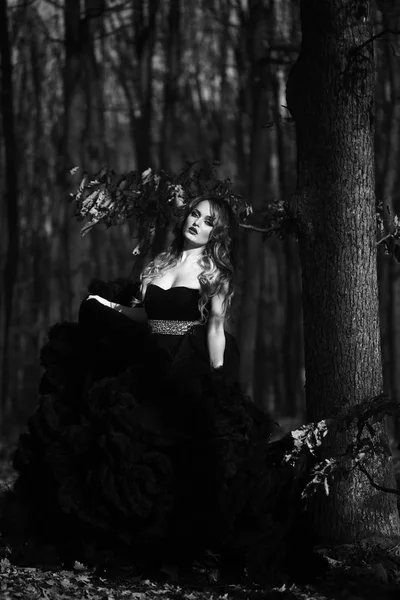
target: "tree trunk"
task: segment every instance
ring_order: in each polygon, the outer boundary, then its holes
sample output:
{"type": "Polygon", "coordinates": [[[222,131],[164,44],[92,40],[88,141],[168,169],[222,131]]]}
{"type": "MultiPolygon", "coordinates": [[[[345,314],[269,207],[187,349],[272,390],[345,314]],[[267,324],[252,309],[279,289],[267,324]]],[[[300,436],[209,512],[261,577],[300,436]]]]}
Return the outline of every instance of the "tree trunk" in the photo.
{"type": "MultiPolygon", "coordinates": [[[[284,310],[283,352],[284,356],[283,361],[285,385],[285,396],[280,407],[280,413],[289,419],[290,427],[296,426],[299,422],[304,424],[305,418],[304,368],[303,343],[303,320],[301,302],[301,275],[297,240],[291,236],[287,236],[283,242],[284,262],[281,269],[282,285],[285,291],[284,310]]],[[[282,49],[278,54],[282,59],[282,64],[276,66],[275,77],[274,118],[277,129],[277,136],[279,171],[280,178],[279,187],[282,199],[288,199],[295,185],[295,173],[296,155],[294,127],[287,122],[287,112],[285,95],[286,91],[287,60],[293,54],[293,49],[300,46],[300,34],[296,29],[300,16],[298,12],[300,7],[294,7],[290,0],[283,0],[275,5],[276,39],[275,43],[278,48],[280,43],[282,49]]]]}
{"type": "MultiPolygon", "coordinates": [[[[250,197],[253,208],[254,223],[260,226],[263,206],[266,201],[267,185],[268,159],[270,140],[269,130],[265,126],[270,120],[270,82],[269,65],[265,62],[266,47],[265,43],[269,11],[269,0],[263,2],[251,1],[248,29],[249,54],[251,58],[252,118],[250,160],[250,197]]],[[[253,232],[247,232],[245,240],[244,260],[245,272],[243,284],[243,292],[240,310],[239,343],[241,355],[240,378],[246,393],[253,395],[255,379],[254,361],[256,346],[259,311],[259,299],[261,291],[261,272],[263,261],[263,241],[259,233],[253,232]]]]}
{"type": "Polygon", "coordinates": [[[176,111],[179,89],[179,79],[181,72],[181,50],[180,15],[181,9],[180,4],[180,0],[170,0],[170,3],[167,22],[167,31],[165,47],[166,63],[164,78],[163,103],[163,112],[162,117],[160,146],[159,165],[160,169],[170,169],[172,157],[171,150],[176,148],[174,137],[175,133],[176,111]]]}
{"type": "MultiPolygon", "coordinates": [[[[180,15],[181,9],[180,4],[180,0],[170,0],[167,24],[167,31],[165,47],[166,63],[164,78],[162,124],[161,125],[159,155],[159,167],[169,171],[172,167],[173,158],[176,147],[175,138],[176,112],[179,90],[179,81],[181,65],[180,15]]],[[[164,224],[156,220],[154,235],[151,254],[153,258],[161,252],[166,250],[171,243],[173,238],[173,224],[169,224],[166,228],[164,224]]]]}
{"type": "Polygon", "coordinates": [[[55,259],[60,261],[60,255],[64,257],[62,271],[65,284],[62,310],[68,319],[77,315],[79,305],[86,293],[88,281],[92,275],[85,266],[89,261],[91,236],[82,239],[79,224],[72,220],[70,207],[67,202],[67,196],[69,184],[67,178],[68,168],[78,165],[92,173],[96,172],[104,163],[105,150],[104,129],[104,110],[102,98],[102,79],[101,66],[97,63],[94,44],[95,33],[101,30],[101,22],[104,5],[102,0],[86,0],[84,17],[81,13],[80,0],[67,0],[65,4],[65,41],[66,55],[64,71],[64,100],[63,145],[65,153],[60,164],[59,182],[60,194],[58,210],[62,244],[55,259]]]}
{"type": "MultiPolygon", "coordinates": [[[[399,179],[398,174],[400,126],[400,78],[398,60],[399,43],[396,35],[386,34],[388,42],[378,46],[377,51],[377,68],[380,80],[377,121],[378,128],[376,143],[381,159],[377,164],[377,197],[390,211],[391,217],[400,210],[397,191],[399,179]]],[[[380,312],[383,370],[385,390],[396,401],[400,401],[400,371],[397,367],[400,357],[400,266],[394,257],[386,256],[381,250],[378,263],[380,294],[380,312]]],[[[398,30],[400,22],[399,14],[390,15],[386,6],[382,5],[382,13],[379,25],[383,28],[398,30]]],[[[397,442],[400,442],[400,421],[397,417],[394,429],[397,442]]]]}
{"type": "MultiPolygon", "coordinates": [[[[298,163],[297,189],[292,201],[292,209],[298,220],[300,257],[302,269],[307,415],[310,421],[326,419],[382,392],[382,367],[381,363],[376,259],[373,131],[374,111],[374,65],[371,22],[368,1],[352,2],[345,0],[302,0],[302,46],[300,55],[290,74],[287,89],[288,105],[296,124],[298,163]]],[[[317,535],[325,542],[350,542],[373,535],[399,535],[400,526],[395,497],[375,490],[359,470],[353,470],[348,478],[337,476],[329,496],[322,495],[316,502],[314,516],[317,535]]],[[[384,429],[378,427],[375,441],[380,441],[382,450],[367,464],[370,473],[380,485],[395,487],[392,462],[384,429]]],[[[327,436],[324,446],[324,457],[339,456],[354,439],[354,430],[327,436]]]]}
{"type": "Polygon", "coordinates": [[[156,26],[160,0],[153,0],[148,3],[148,14],[144,15],[144,3],[133,1],[134,43],[137,65],[137,81],[140,106],[138,117],[134,117],[131,123],[138,169],[142,172],[153,165],[152,154],[152,140],[151,131],[153,96],[153,58],[156,39],[156,26]]]}
{"type": "Polygon", "coordinates": [[[5,204],[6,230],[2,232],[7,238],[6,252],[0,292],[0,367],[0,423],[4,423],[4,418],[7,406],[8,392],[9,357],[9,342],[11,322],[13,310],[13,299],[18,267],[19,253],[19,233],[17,163],[17,153],[15,132],[11,52],[8,25],[7,0],[0,0],[0,45],[1,67],[1,85],[0,94],[2,126],[4,141],[5,175],[5,204]]]}

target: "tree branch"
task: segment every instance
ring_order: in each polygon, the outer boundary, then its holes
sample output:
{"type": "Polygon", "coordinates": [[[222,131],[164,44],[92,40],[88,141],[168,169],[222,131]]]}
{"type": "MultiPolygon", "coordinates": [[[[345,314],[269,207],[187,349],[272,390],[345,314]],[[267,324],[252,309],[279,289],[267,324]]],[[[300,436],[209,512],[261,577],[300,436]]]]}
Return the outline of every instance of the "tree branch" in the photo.
{"type": "Polygon", "coordinates": [[[276,229],[272,227],[268,228],[264,228],[251,225],[247,224],[242,224],[241,222],[238,226],[243,228],[261,233],[273,233],[276,229]]]}
{"type": "Polygon", "coordinates": [[[358,464],[359,467],[361,471],[367,478],[372,486],[379,491],[383,491],[382,492],[394,494],[400,496],[400,491],[393,488],[388,488],[384,486],[380,486],[379,484],[376,484],[369,472],[360,464],[358,464]]]}
{"type": "Polygon", "coordinates": [[[376,246],[380,245],[381,243],[393,235],[390,233],[389,233],[376,242],[376,246]]]}
{"type": "Polygon", "coordinates": [[[393,35],[398,35],[400,34],[400,30],[394,29],[384,29],[371,37],[362,44],[361,45],[354,48],[354,52],[357,52],[361,50],[366,46],[373,42],[377,39],[388,33],[392,34],[393,35]]]}

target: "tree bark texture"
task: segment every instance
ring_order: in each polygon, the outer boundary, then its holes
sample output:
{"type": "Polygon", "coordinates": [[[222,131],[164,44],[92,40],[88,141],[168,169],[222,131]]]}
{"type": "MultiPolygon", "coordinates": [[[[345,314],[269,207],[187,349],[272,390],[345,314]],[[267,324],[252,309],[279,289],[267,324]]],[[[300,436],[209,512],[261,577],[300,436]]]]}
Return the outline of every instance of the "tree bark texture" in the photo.
{"type": "MultiPolygon", "coordinates": [[[[307,416],[310,421],[325,419],[382,392],[382,376],[377,279],[373,135],[374,131],[374,62],[369,1],[362,0],[303,0],[301,4],[302,18],[302,45],[300,55],[290,74],[287,87],[288,105],[296,124],[298,172],[297,187],[291,207],[298,221],[300,257],[302,270],[307,416]]],[[[400,527],[395,497],[375,490],[358,470],[353,470],[348,478],[336,478],[330,495],[321,497],[315,506],[315,526],[318,537],[325,542],[350,542],[373,535],[399,535],[400,527]]],[[[379,441],[381,450],[368,465],[369,472],[379,484],[395,487],[392,463],[385,430],[378,428],[375,442],[379,441]]],[[[354,431],[327,436],[324,448],[324,457],[339,456],[354,439],[354,431]]]]}
{"type": "Polygon", "coordinates": [[[3,233],[7,238],[6,253],[2,277],[0,295],[0,414],[0,422],[2,422],[7,405],[8,391],[9,359],[9,346],[10,330],[13,308],[14,289],[17,278],[19,247],[18,187],[17,174],[17,152],[15,132],[11,52],[8,25],[7,4],[6,0],[0,0],[0,45],[1,73],[0,104],[2,121],[2,130],[4,141],[5,177],[4,196],[6,223],[6,229],[3,233]]]}

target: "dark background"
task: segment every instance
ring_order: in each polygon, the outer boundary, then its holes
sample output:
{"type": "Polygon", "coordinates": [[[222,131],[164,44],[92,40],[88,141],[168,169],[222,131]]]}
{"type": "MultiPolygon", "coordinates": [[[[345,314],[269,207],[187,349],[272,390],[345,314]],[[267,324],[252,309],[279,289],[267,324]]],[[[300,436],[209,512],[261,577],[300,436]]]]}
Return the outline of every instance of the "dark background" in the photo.
{"type": "MultiPolygon", "coordinates": [[[[256,226],[263,224],[263,214],[271,200],[289,200],[296,183],[295,132],[285,98],[287,76],[299,52],[301,35],[298,0],[106,0],[47,0],[2,2],[0,46],[2,55],[0,150],[0,289],[1,423],[9,430],[20,427],[35,405],[40,374],[39,351],[51,323],[75,318],[91,277],[110,279],[131,274],[134,261],[132,252],[137,242],[134,222],[107,230],[98,226],[83,239],[67,198],[73,189],[68,170],[76,164],[93,172],[105,164],[119,171],[155,169],[179,170],[189,161],[204,160],[218,162],[217,175],[233,179],[236,191],[249,198],[255,211],[249,222],[256,226]]],[[[268,410],[288,428],[305,420],[304,379],[300,272],[296,238],[264,240],[258,232],[242,231],[234,320],[230,326],[241,348],[241,381],[258,405],[268,410]]],[[[374,6],[375,31],[392,30],[376,39],[376,196],[394,211],[399,209],[398,185],[400,102],[400,41],[395,32],[399,30],[400,4],[386,0],[374,6]]],[[[386,391],[399,401],[400,370],[396,369],[400,356],[400,284],[398,263],[379,252],[382,347],[386,391]]]]}

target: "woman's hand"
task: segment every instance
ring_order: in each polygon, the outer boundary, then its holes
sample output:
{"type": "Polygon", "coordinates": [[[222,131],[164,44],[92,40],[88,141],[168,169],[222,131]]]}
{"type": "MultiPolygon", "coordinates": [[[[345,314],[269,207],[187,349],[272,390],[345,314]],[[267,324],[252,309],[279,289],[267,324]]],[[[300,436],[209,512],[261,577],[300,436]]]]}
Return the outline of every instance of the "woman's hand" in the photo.
{"type": "Polygon", "coordinates": [[[146,312],[144,307],[129,307],[118,303],[112,302],[98,295],[90,295],[84,300],[95,300],[107,307],[137,322],[146,324],[148,320],[146,312]]]}
{"type": "Polygon", "coordinates": [[[105,306],[110,307],[108,308],[113,308],[113,306],[111,302],[102,297],[98,295],[89,295],[86,299],[86,301],[89,300],[93,299],[97,301],[105,306]]]}

